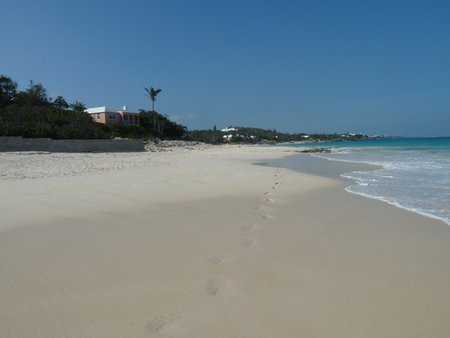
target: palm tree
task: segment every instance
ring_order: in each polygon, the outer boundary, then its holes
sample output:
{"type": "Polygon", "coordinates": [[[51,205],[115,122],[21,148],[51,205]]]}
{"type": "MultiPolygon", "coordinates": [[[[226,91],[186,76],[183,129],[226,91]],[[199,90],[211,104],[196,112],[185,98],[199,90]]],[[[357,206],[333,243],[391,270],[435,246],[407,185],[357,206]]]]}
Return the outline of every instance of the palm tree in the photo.
{"type": "Polygon", "coordinates": [[[83,102],[75,101],[75,102],[69,105],[73,110],[79,112],[84,112],[82,111],[86,110],[86,108],[85,104],[81,103],[83,102]]]}
{"type": "Polygon", "coordinates": [[[144,87],[145,90],[147,91],[148,95],[152,101],[152,111],[155,111],[154,106],[156,100],[156,96],[163,90],[161,89],[155,89],[152,87],[150,87],[150,89],[144,87]]]}

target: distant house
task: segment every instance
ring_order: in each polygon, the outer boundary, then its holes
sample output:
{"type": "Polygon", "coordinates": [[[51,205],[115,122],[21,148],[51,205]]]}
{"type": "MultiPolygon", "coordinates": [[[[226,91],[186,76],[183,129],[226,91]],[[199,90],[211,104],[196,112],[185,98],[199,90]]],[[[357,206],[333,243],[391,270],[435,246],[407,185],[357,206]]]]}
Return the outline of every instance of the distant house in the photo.
{"type": "Polygon", "coordinates": [[[95,107],[86,109],[85,111],[90,114],[93,120],[98,123],[108,124],[125,125],[139,125],[139,117],[138,113],[132,112],[127,111],[127,107],[125,105],[122,110],[116,110],[109,108],[105,106],[95,107]]]}
{"type": "Polygon", "coordinates": [[[238,131],[238,129],[233,127],[227,127],[222,129],[221,128],[221,132],[237,131],[238,131]]]}

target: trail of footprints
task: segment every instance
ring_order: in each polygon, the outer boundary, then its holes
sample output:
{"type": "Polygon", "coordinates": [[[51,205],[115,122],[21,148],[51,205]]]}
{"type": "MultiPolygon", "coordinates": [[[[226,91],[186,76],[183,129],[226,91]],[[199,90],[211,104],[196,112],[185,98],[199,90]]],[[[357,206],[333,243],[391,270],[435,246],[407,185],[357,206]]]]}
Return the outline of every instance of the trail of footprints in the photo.
{"type": "Polygon", "coordinates": [[[269,211],[272,209],[271,205],[276,202],[276,200],[273,195],[274,194],[273,190],[276,190],[280,188],[284,181],[284,179],[280,168],[278,168],[274,171],[273,178],[273,183],[271,187],[271,191],[267,191],[263,193],[264,199],[263,203],[261,206],[260,210],[263,211],[268,211],[261,214],[261,218],[264,220],[271,220],[275,218],[269,211]]]}
{"type": "MultiPolygon", "coordinates": [[[[273,174],[273,181],[270,190],[264,192],[261,199],[261,203],[253,207],[257,211],[261,222],[258,222],[242,225],[241,230],[250,236],[244,236],[240,241],[240,245],[246,249],[251,249],[258,241],[250,235],[263,227],[276,217],[269,212],[273,209],[276,202],[275,191],[279,189],[285,180],[281,172],[281,168],[276,168],[273,174]]],[[[182,321],[182,317],[172,314],[162,315],[153,318],[146,324],[146,331],[153,334],[156,334],[163,330],[168,329],[173,326],[177,326],[182,321]]],[[[216,297],[224,294],[232,283],[224,278],[216,275],[209,278],[206,282],[204,288],[205,292],[212,297],[216,297]]],[[[227,254],[223,255],[216,255],[209,258],[208,263],[212,266],[218,267],[237,257],[227,254]]]]}
{"type": "MultiPolygon", "coordinates": [[[[256,238],[251,235],[262,228],[265,224],[270,224],[270,221],[276,218],[271,212],[274,208],[274,204],[276,203],[275,192],[273,191],[280,188],[284,181],[281,171],[282,170],[278,168],[274,170],[272,184],[269,190],[264,192],[261,198],[261,202],[252,209],[258,211],[258,217],[262,220],[258,222],[241,225],[241,230],[248,234],[239,240],[241,246],[246,249],[250,249],[257,244],[256,238]]],[[[216,276],[209,279],[206,283],[206,292],[212,296],[221,295],[230,283],[216,276]]],[[[213,265],[221,265],[234,258],[233,256],[214,256],[209,259],[209,263],[213,265]]]]}

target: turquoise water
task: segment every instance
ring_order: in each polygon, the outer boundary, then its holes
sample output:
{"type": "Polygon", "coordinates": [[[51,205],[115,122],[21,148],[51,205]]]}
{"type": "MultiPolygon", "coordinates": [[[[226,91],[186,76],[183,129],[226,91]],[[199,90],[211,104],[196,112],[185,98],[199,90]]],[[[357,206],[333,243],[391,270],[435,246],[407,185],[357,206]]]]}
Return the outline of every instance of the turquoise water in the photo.
{"type": "Polygon", "coordinates": [[[357,148],[378,147],[405,150],[418,150],[441,151],[450,152],[450,137],[440,137],[438,138],[409,138],[387,139],[372,139],[360,141],[347,141],[325,142],[286,144],[287,146],[300,147],[315,147],[313,148],[321,147],[328,148],[326,147],[337,148],[357,148]]]}
{"type": "Polygon", "coordinates": [[[356,182],[347,188],[349,192],[381,200],[394,205],[420,214],[439,219],[450,225],[450,137],[444,138],[414,138],[354,141],[290,144],[294,147],[331,147],[333,151],[329,154],[318,154],[313,156],[334,160],[374,164],[384,167],[374,171],[357,171],[341,175],[356,182]]]}

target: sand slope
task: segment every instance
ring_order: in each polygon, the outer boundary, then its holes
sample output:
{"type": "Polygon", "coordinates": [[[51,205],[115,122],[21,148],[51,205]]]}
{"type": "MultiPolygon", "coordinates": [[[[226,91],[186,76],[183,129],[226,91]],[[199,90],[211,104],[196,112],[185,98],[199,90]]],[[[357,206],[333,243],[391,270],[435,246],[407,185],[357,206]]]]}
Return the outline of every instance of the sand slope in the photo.
{"type": "MultiPolygon", "coordinates": [[[[450,331],[450,228],[444,224],[374,201],[348,194],[343,189],[344,183],[335,179],[294,172],[287,169],[251,165],[263,159],[279,158],[287,154],[283,148],[225,147],[198,151],[139,155],[135,159],[128,156],[88,155],[41,154],[42,161],[54,163],[51,170],[58,170],[57,165],[73,166],[74,174],[60,177],[9,178],[0,182],[2,217],[0,236],[0,337],[388,337],[446,337],[450,331]],[[120,169],[82,171],[79,167],[99,163],[117,163],[122,160],[120,169]]],[[[321,165],[333,165],[325,160],[321,165]]]]}

